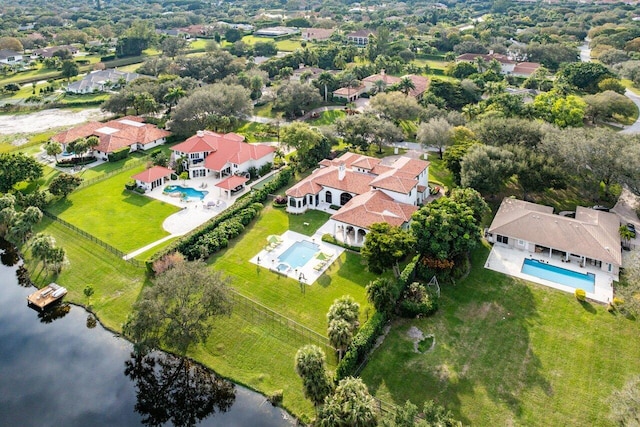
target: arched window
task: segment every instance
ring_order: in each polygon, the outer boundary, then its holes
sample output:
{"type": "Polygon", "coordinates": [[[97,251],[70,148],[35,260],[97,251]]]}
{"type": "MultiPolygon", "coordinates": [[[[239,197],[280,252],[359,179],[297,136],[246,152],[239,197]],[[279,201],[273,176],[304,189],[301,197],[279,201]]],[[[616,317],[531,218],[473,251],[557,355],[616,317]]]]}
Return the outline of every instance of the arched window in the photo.
{"type": "Polygon", "coordinates": [[[332,203],[332,193],[329,191],[326,192],[325,201],[327,203],[332,203]]]}
{"type": "Polygon", "coordinates": [[[344,192],[346,193],[342,193],[340,197],[340,205],[342,206],[346,204],[350,199],[351,201],[352,196],[351,194],[344,192]]]}

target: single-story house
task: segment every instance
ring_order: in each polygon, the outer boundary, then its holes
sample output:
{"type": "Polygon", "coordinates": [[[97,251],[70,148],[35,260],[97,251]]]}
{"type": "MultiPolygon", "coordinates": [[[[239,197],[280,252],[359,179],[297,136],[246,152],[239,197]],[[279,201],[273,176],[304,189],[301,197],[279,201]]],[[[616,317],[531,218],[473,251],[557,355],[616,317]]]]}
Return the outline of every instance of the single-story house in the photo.
{"type": "Polygon", "coordinates": [[[172,134],[165,130],[157,128],[155,125],[144,123],[143,118],[136,116],[127,116],[122,118],[104,123],[100,122],[90,122],[67,130],[51,137],[52,141],[60,143],[65,151],[68,144],[79,139],[94,136],[98,137],[100,142],[94,151],[99,158],[107,159],[109,154],[126,147],[131,151],[146,150],[156,147],[165,143],[167,137],[172,134]]]}
{"type": "Polygon", "coordinates": [[[377,89],[377,85],[379,81],[384,82],[384,89],[400,82],[401,78],[386,74],[384,69],[379,72],[381,73],[371,75],[362,79],[362,83],[365,85],[367,92],[372,92],[377,89]]]}
{"type": "Polygon", "coordinates": [[[286,27],[279,26],[275,27],[270,27],[259,29],[252,34],[256,36],[269,37],[280,37],[292,35],[296,34],[300,34],[300,30],[296,28],[292,27],[286,27]]]}
{"type": "Polygon", "coordinates": [[[489,54],[485,54],[467,53],[460,55],[456,58],[456,62],[475,62],[477,58],[481,58],[488,63],[494,60],[500,63],[501,69],[501,74],[508,75],[512,75],[522,77],[528,77],[536,71],[542,64],[531,62],[516,62],[506,55],[494,53],[491,50],[489,54]]]}
{"type": "Polygon", "coordinates": [[[575,219],[554,214],[552,207],[532,203],[511,198],[504,198],[486,234],[487,240],[492,243],[527,252],[550,256],[560,256],[563,261],[573,261],[582,266],[589,264],[615,276],[619,275],[619,270],[622,264],[621,241],[619,230],[620,223],[616,214],[582,207],[576,209],[575,219]]]}
{"type": "Polygon", "coordinates": [[[174,172],[173,170],[162,166],[154,166],[150,168],[131,177],[136,181],[137,186],[145,189],[145,191],[150,191],[157,187],[164,185],[164,184],[174,172]]]}
{"type": "Polygon", "coordinates": [[[322,69],[317,67],[307,67],[301,64],[299,68],[294,70],[289,80],[292,82],[302,82],[302,76],[308,73],[309,78],[306,82],[310,83],[314,80],[318,78],[321,73],[326,71],[322,69]]]}
{"type": "Polygon", "coordinates": [[[366,46],[369,42],[370,37],[375,33],[370,30],[363,29],[346,34],[347,41],[355,44],[359,46],[366,46]]]}
{"type": "Polygon", "coordinates": [[[221,134],[204,130],[197,133],[183,142],[172,147],[172,161],[182,161],[184,167],[189,173],[190,178],[204,177],[212,174],[217,177],[232,175],[245,175],[251,167],[259,169],[266,164],[274,162],[275,148],[265,144],[251,144],[244,142],[244,137],[234,133],[221,134]]]}
{"type": "Polygon", "coordinates": [[[51,58],[54,54],[56,52],[63,50],[68,50],[72,55],[76,55],[79,51],[79,49],[71,45],[62,45],[58,46],[54,46],[37,49],[32,52],[40,58],[51,58]]]}
{"type": "Polygon", "coordinates": [[[127,84],[128,83],[142,76],[140,74],[124,72],[114,69],[106,69],[104,70],[92,71],[85,76],[80,80],[70,83],[67,87],[66,91],[68,92],[80,94],[92,93],[98,91],[108,91],[122,80],[127,84]]]}
{"type": "Polygon", "coordinates": [[[343,87],[333,91],[333,95],[334,99],[338,98],[346,101],[347,102],[353,102],[359,98],[363,94],[367,91],[365,85],[362,84],[356,87],[343,87]]]}
{"type": "Polygon", "coordinates": [[[428,196],[428,172],[429,162],[405,157],[400,157],[390,164],[385,164],[379,159],[348,152],[334,160],[324,159],[312,174],[287,190],[287,211],[293,213],[302,213],[310,209],[322,209],[333,206],[339,209],[332,217],[334,228],[334,237],[358,246],[362,245],[369,228],[373,223],[386,222],[395,226],[407,227],[413,213],[418,209],[418,205],[425,203],[428,196]]]}
{"type": "Polygon", "coordinates": [[[319,28],[302,28],[301,31],[301,38],[305,41],[322,41],[329,40],[335,30],[334,28],[329,29],[319,28]]]}
{"type": "Polygon", "coordinates": [[[0,63],[10,65],[14,65],[23,62],[23,54],[14,51],[6,49],[2,49],[0,52],[0,63]]]}

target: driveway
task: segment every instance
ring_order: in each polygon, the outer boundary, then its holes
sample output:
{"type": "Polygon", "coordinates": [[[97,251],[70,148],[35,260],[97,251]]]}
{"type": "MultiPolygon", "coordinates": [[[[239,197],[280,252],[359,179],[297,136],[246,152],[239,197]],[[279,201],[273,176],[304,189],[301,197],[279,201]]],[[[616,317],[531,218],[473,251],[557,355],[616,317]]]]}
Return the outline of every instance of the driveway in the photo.
{"type": "MultiPolygon", "coordinates": [[[[636,122],[622,130],[621,133],[629,134],[633,134],[640,133],[640,115],[636,121],[636,122]]],[[[640,97],[628,89],[625,91],[625,95],[635,103],[636,107],[640,110],[640,97]]]]}

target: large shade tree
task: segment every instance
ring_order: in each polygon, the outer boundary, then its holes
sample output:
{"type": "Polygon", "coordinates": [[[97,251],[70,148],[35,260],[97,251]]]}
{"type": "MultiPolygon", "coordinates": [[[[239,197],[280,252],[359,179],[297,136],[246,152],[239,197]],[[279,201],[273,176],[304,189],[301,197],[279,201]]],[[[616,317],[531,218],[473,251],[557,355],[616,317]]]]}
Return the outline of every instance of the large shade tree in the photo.
{"type": "Polygon", "coordinates": [[[440,117],[436,117],[425,123],[422,123],[418,129],[417,136],[417,141],[425,147],[429,147],[432,146],[437,148],[441,160],[443,157],[443,150],[452,142],[453,132],[453,126],[444,118],[440,117]]]}
{"type": "Polygon", "coordinates": [[[42,177],[43,172],[42,165],[33,158],[22,153],[2,153],[0,156],[0,192],[5,193],[12,189],[15,184],[24,181],[31,181],[42,177]]]}
{"type": "Polygon", "coordinates": [[[502,148],[478,144],[475,144],[469,148],[467,152],[462,159],[461,166],[460,179],[462,187],[471,187],[482,193],[493,195],[498,192],[506,180],[513,175],[514,171],[513,154],[508,150],[502,148]]]}
{"type": "Polygon", "coordinates": [[[371,226],[361,252],[363,258],[367,264],[370,271],[378,274],[393,266],[400,260],[406,256],[413,248],[415,244],[415,239],[411,233],[397,226],[392,226],[387,223],[376,223],[371,226]]]}
{"type": "Polygon", "coordinates": [[[224,117],[231,122],[235,122],[251,113],[253,109],[249,91],[240,85],[217,83],[198,89],[189,96],[180,100],[175,108],[171,127],[173,132],[182,136],[192,136],[197,130],[210,129],[218,129],[224,117]]]}
{"type": "Polygon", "coordinates": [[[144,348],[157,348],[162,345],[183,355],[192,344],[204,342],[213,330],[215,316],[231,313],[231,303],[228,293],[228,280],[219,272],[212,272],[203,261],[185,261],[176,265],[158,276],[153,286],[145,288],[140,299],[134,305],[133,310],[124,327],[125,334],[144,348]]]}
{"type": "Polygon", "coordinates": [[[476,247],[481,238],[481,230],[475,218],[473,209],[466,205],[446,197],[442,197],[434,202],[427,204],[413,214],[413,220],[411,224],[411,229],[417,241],[416,247],[419,253],[430,258],[441,260],[452,260],[456,257],[465,253],[476,247]]]}

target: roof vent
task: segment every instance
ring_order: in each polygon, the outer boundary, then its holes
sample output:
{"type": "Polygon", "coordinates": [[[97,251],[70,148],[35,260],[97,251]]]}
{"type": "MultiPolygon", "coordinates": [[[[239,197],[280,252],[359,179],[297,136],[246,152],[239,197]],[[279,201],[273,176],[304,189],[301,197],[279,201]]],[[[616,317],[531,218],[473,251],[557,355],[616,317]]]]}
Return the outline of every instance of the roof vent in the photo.
{"type": "Polygon", "coordinates": [[[203,137],[204,135],[204,131],[202,130],[198,130],[197,132],[197,136],[199,137],[203,137]]]}

